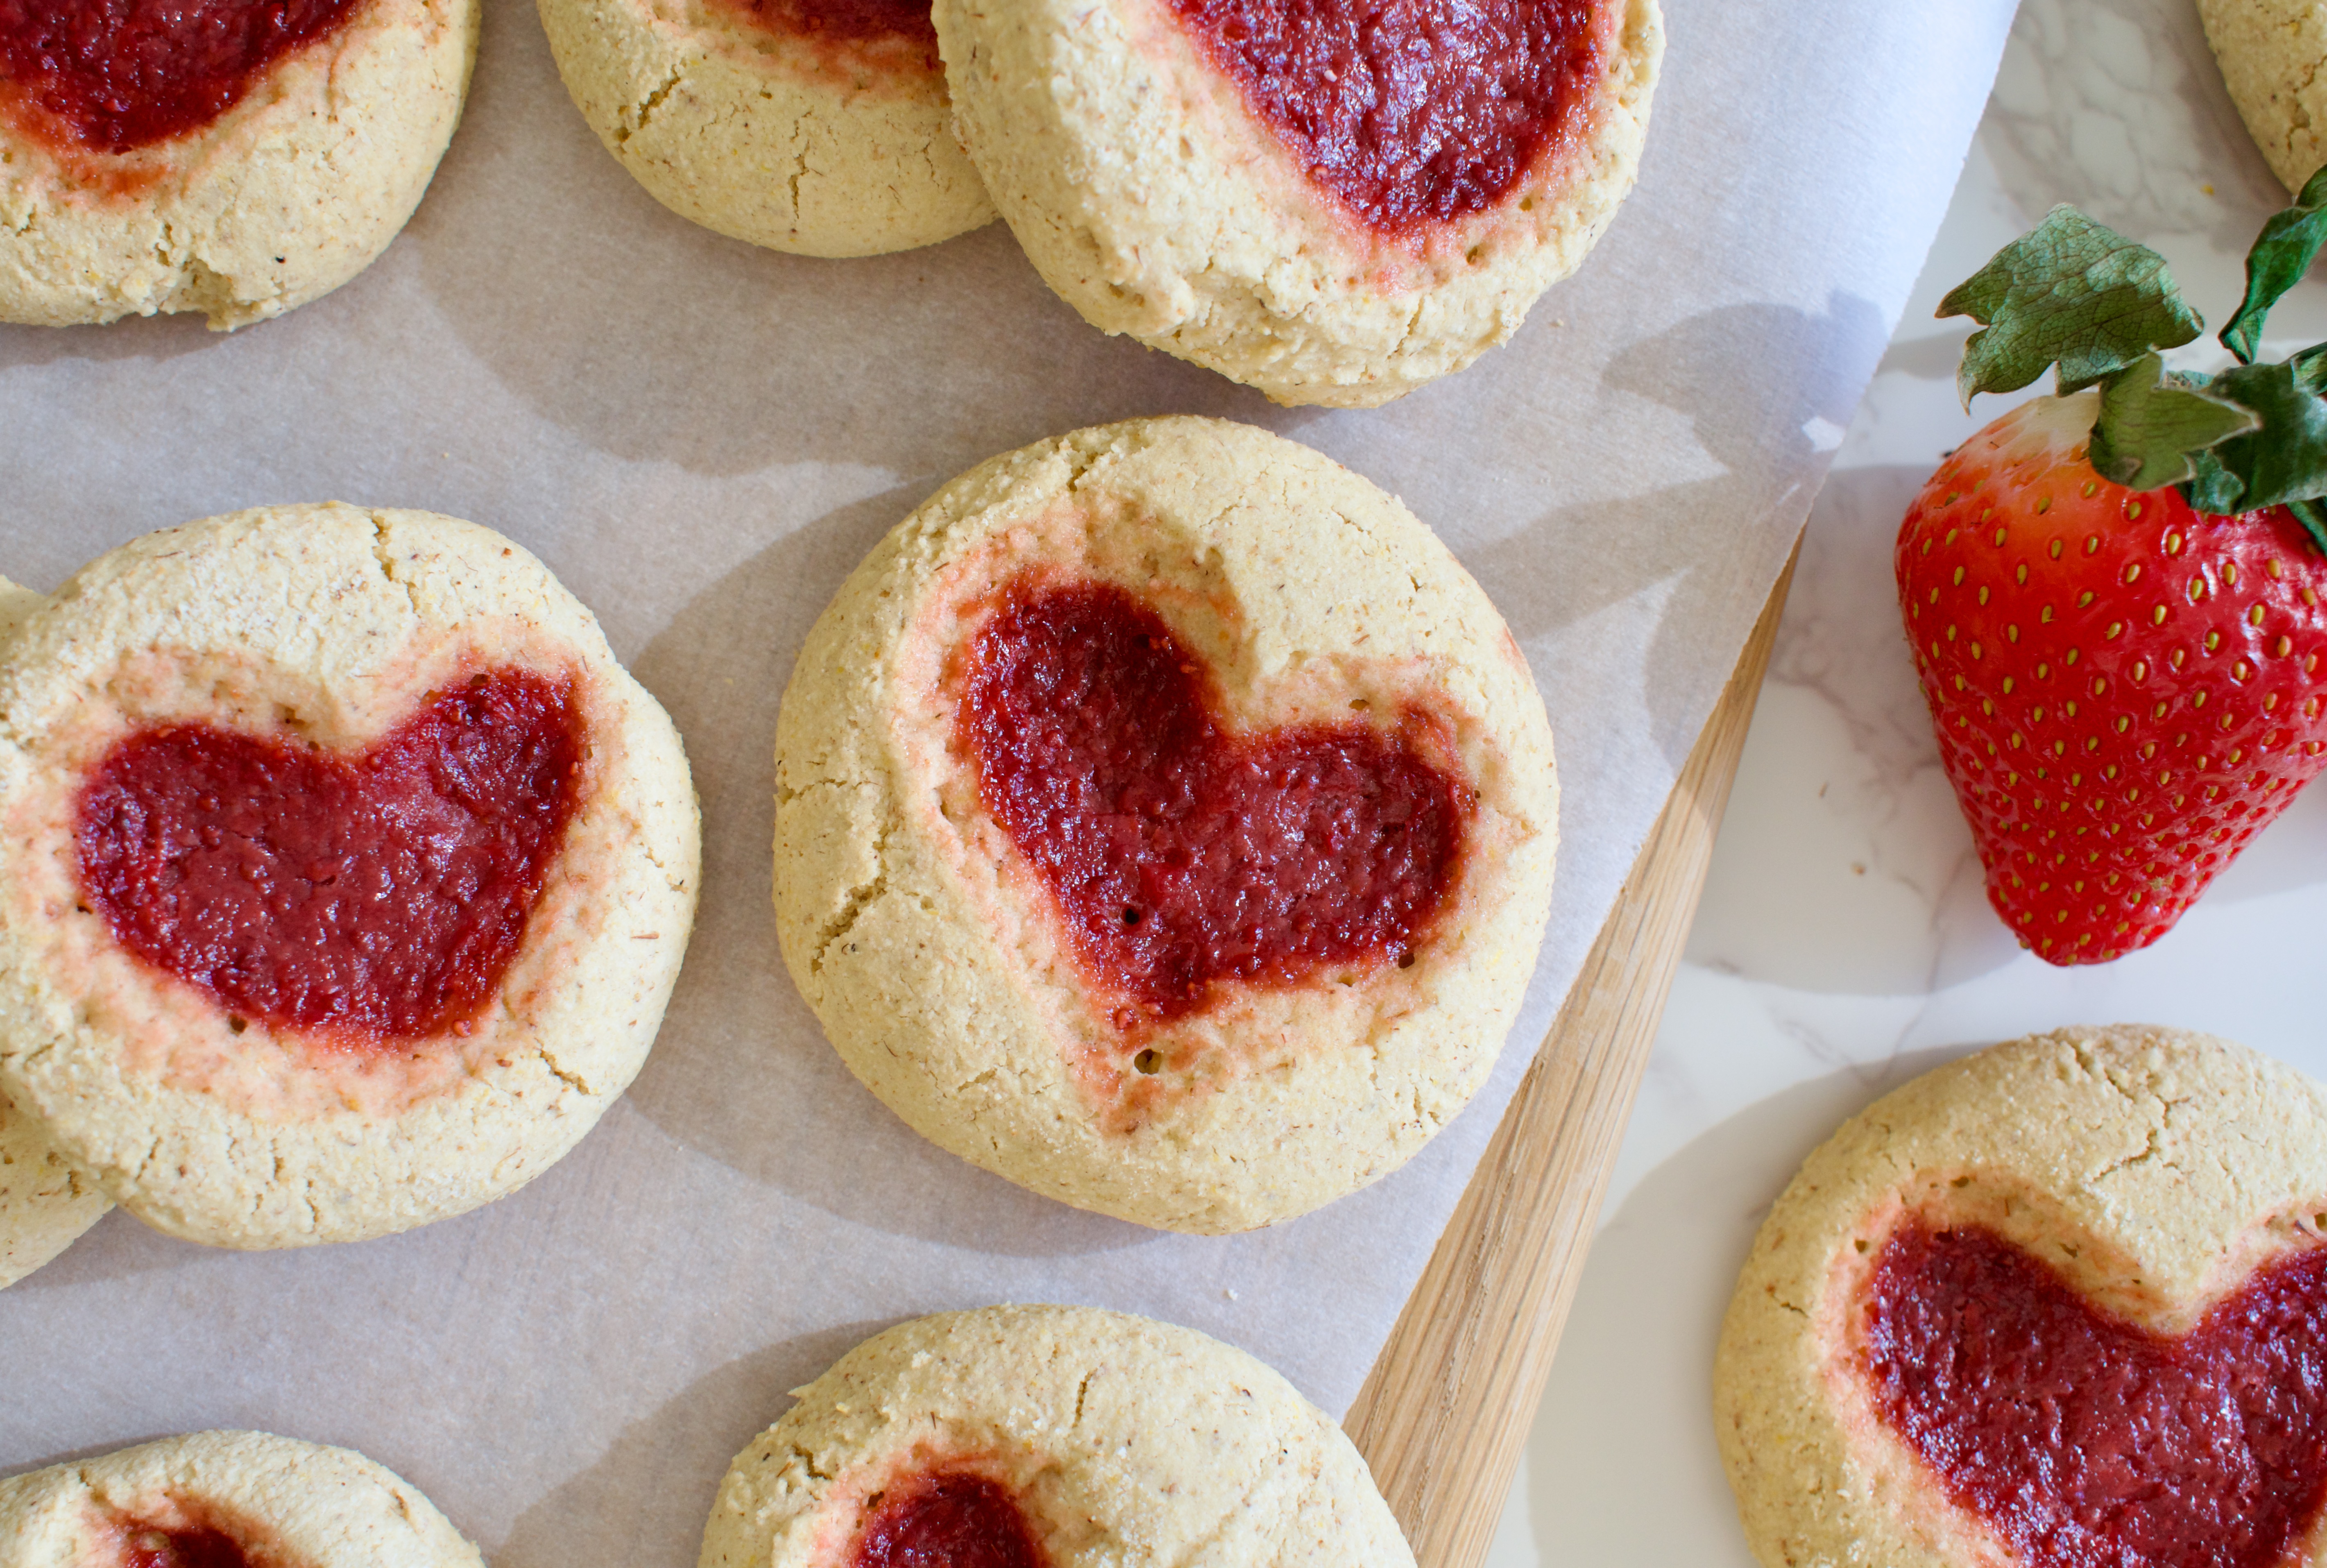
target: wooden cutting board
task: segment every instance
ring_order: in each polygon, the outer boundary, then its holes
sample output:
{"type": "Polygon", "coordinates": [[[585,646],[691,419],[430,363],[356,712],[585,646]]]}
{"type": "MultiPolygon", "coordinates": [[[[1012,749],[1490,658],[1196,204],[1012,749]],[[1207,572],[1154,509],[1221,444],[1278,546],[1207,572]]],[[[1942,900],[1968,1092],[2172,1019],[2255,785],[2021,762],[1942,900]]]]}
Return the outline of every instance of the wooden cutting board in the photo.
{"type": "Polygon", "coordinates": [[[1793,572],[1790,560],[1580,973],[1345,1423],[1411,1542],[1420,1568],[1479,1568],[1493,1538],[1598,1218],[1609,1176],[1693,918],[1793,572]]]}

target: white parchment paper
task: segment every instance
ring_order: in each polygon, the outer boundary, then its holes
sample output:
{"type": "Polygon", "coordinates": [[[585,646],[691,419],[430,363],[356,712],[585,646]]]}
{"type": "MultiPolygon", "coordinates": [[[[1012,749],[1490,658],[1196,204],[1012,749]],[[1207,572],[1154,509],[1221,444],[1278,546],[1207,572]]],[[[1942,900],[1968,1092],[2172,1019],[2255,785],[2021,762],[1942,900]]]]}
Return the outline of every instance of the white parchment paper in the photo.
{"type": "Polygon", "coordinates": [[[112,1215],[51,1266],[0,1295],[0,1471],[192,1428],[247,1425],[358,1447],[415,1479],[504,1568],[687,1564],[726,1459],[841,1349],[902,1316],[1012,1299],[1104,1303],[1186,1323],[1255,1350],[1331,1410],[1352,1398],[1734,663],[1936,232],[1999,57],[2011,0],[1668,0],[1670,48],[1640,186],[1581,275],[1547,296],[1516,341],[1460,375],[1377,412],[1284,411],[1210,374],[1090,330],[1045,292],[1000,226],[924,252],[850,263],[780,257],[718,238],[668,215],[605,156],[565,98],[529,5],[491,0],[468,117],[415,222],[365,277],[287,318],[221,339],[184,318],[63,331],[0,328],[0,571],[45,591],[94,554],[150,528],[261,502],[328,498],[444,510],[498,527],[536,550],[603,620],[616,649],[674,714],[705,805],[704,906],[668,1023],[642,1077],[575,1153],[521,1194],[465,1218],[375,1243],[259,1255],[200,1250],[112,1215]],[[1481,579],[1525,646],[1553,714],[1565,782],[1562,856],[1552,929],[1526,1013],[1489,1092],[1404,1172],[1305,1219],[1244,1238],[1163,1237],[1040,1200],[928,1147],[855,1083],[823,1041],[778,960],[767,887],[776,701],[808,624],[862,553],[940,481],[994,453],[1081,425],[1164,411],[1242,417],[1315,445],[1404,497],[1481,579]]]}

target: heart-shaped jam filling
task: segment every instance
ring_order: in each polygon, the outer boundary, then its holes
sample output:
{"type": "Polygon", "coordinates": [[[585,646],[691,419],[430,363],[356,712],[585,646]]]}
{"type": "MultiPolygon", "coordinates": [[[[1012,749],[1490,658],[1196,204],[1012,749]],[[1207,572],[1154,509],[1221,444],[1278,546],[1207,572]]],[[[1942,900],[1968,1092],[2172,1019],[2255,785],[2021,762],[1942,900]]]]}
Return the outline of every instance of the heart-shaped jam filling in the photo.
{"type": "Polygon", "coordinates": [[[850,1568],[1045,1568],[1047,1558],[1009,1489],[991,1479],[965,1472],[939,1472],[891,1486],[878,1498],[860,1534],[850,1568]]]}
{"type": "Polygon", "coordinates": [[[30,101],[89,149],[118,154],[206,126],[242,99],[266,70],[292,51],[341,29],[364,0],[0,0],[0,74],[8,96],[30,101]]]}
{"type": "Polygon", "coordinates": [[[1235,82],[1248,110],[1276,134],[1317,186],[1377,230],[1401,233],[1491,207],[1511,191],[1550,145],[1576,132],[1590,109],[1604,67],[1602,13],[1610,0],[1171,0],[1173,9],[1212,67],[1235,82]]]}
{"type": "Polygon", "coordinates": [[[1026,857],[1061,912],[1078,957],[1090,977],[1136,1003],[1116,1013],[1118,1027],[1182,1016],[1202,1007],[1215,981],[1297,984],[1328,965],[1371,966],[1407,958],[1454,882],[1463,848],[1470,793],[1398,737],[1361,723],[1309,726],[1238,736],[1225,729],[1214,678],[1154,612],[1112,585],[1087,584],[1011,592],[973,637],[956,729],[977,763],[980,802],[1026,857]]]}
{"type": "Polygon", "coordinates": [[[419,1038],[463,1026],[491,996],[522,941],[529,915],[581,798],[587,741],[570,681],[501,668],[430,696],[416,714],[365,751],[353,756],[198,724],[151,729],[125,737],[93,769],[80,794],[75,835],[86,899],[125,948],[212,994],[229,1013],[354,1044],[419,1038]]]}
{"type": "Polygon", "coordinates": [[[912,60],[931,73],[942,70],[929,0],[715,0],[733,15],[760,31],[804,42],[827,51],[863,58],[865,46],[891,42],[910,47],[911,52],[882,51],[881,60],[912,60]]]}
{"type": "Polygon", "coordinates": [[[126,1526],[122,1568],[248,1568],[247,1556],[237,1540],[217,1529],[200,1526],[169,1530],[135,1520],[126,1526]]]}
{"type": "Polygon", "coordinates": [[[1935,1229],[1911,1219],[1888,1237],[1864,1287],[1864,1370],[1883,1418],[1934,1471],[1952,1501],[1985,1520],[2031,1568],[2268,1568],[2314,1526],[2327,1493],[2327,1247],[2295,1252],[2262,1266],[2181,1337],[2165,1338],[2097,1309],[2051,1267],[1983,1228],[1935,1229]]]}

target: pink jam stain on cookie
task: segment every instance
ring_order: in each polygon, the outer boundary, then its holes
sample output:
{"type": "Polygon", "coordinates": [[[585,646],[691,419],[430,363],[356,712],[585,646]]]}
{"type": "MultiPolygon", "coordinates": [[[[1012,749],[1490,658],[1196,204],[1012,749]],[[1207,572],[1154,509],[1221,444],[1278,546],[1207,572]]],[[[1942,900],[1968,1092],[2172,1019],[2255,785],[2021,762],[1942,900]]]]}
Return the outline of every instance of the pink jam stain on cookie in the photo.
{"type": "Polygon", "coordinates": [[[942,70],[929,0],[711,0],[722,11],[757,31],[806,44],[830,63],[846,63],[864,69],[914,67],[932,76],[942,70]]]}
{"type": "Polygon", "coordinates": [[[127,950],[212,994],[240,1026],[244,1014],[360,1050],[460,1029],[489,1001],[522,942],[529,914],[581,798],[587,741],[570,681],[501,668],[430,696],[415,714],[364,751],[351,755],[196,724],[151,729],[125,737],[92,770],[81,791],[75,837],[87,901],[127,950]]]}
{"type": "Polygon", "coordinates": [[[1184,27],[1216,70],[1236,83],[1248,109],[1282,140],[1314,184],[1377,231],[1400,235],[1491,207],[1511,191],[1548,147],[1578,135],[1592,109],[1604,66],[1603,14],[1610,0],[1169,0],[1184,27]]]}
{"type": "Polygon", "coordinates": [[[937,1472],[887,1489],[863,1526],[849,1568],[1047,1568],[1047,1558],[1010,1490],[998,1482],[967,1472],[937,1472]]]}
{"type": "Polygon", "coordinates": [[[1296,985],[1327,965],[1378,966],[1406,960],[1457,878],[1471,793],[1397,738],[1361,723],[1307,726],[1239,736],[1227,732],[1212,677],[1153,611],[1114,586],[1088,583],[1010,592],[974,637],[955,726],[977,767],[980,801],[1029,861],[1060,910],[1085,972],[1133,1003],[1114,1012],[1119,1031],[1201,1010],[1216,981],[1296,985]]]}
{"type": "Polygon", "coordinates": [[[231,1536],[215,1528],[198,1526],[173,1530],[134,1520],[125,1525],[125,1545],[121,1568],[249,1568],[248,1560],[241,1545],[231,1536]]]}
{"type": "Polygon", "coordinates": [[[2278,1563],[2313,1526],[2327,1497],[2327,1247],[2304,1250],[2263,1265],[2182,1337],[2167,1338],[2096,1309],[2051,1267],[1983,1228],[1936,1230],[1910,1218],[1887,1238],[1864,1288],[1864,1370],[1883,1418],[1936,1472],[1951,1500],[1989,1524],[2032,1568],[2261,1568],[2278,1563]]]}
{"type": "Polygon", "coordinates": [[[290,52],[342,29],[364,0],[0,0],[0,88],[45,114],[14,114],[21,129],[53,145],[62,138],[89,151],[121,154],[201,130],[236,106],[270,68],[290,52]]]}

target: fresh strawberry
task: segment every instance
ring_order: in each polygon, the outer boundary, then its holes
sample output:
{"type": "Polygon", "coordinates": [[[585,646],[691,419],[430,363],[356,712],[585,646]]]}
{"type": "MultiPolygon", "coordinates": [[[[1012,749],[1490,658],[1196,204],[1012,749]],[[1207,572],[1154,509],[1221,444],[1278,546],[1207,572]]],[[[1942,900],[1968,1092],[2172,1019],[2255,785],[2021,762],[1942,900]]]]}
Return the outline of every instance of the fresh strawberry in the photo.
{"type": "Polygon", "coordinates": [[[2039,956],[2058,963],[2107,961],[2163,936],[2220,870],[2327,763],[2327,722],[2318,673],[2327,645],[2327,561],[2284,507],[2229,518],[2198,513],[2173,489],[2140,493],[2101,479],[2086,461],[2098,394],[2033,399],[1990,425],[1949,459],[1909,509],[1895,557],[1905,621],[1947,773],[1970,822],[1996,910],[2039,956]]]}
{"type": "Polygon", "coordinates": [[[2102,962],[2154,942],[2327,760],[2327,344],[2277,366],[2250,363],[2265,313],[2327,242],[2327,170],[2270,223],[2249,259],[2248,297],[2221,338],[2242,363],[2210,378],[2165,372],[2156,350],[2192,341],[2203,324],[2181,301],[2161,257],[2061,207],[1943,303],[1941,314],[1968,313],[1986,324],[1967,344],[1962,391],[2016,390],[2057,363],[2061,395],[2023,403],[1953,453],[1909,509],[1894,557],[1903,617],[1947,771],[1972,827],[1994,906],[2026,945],[2051,963],[2102,962]]]}

